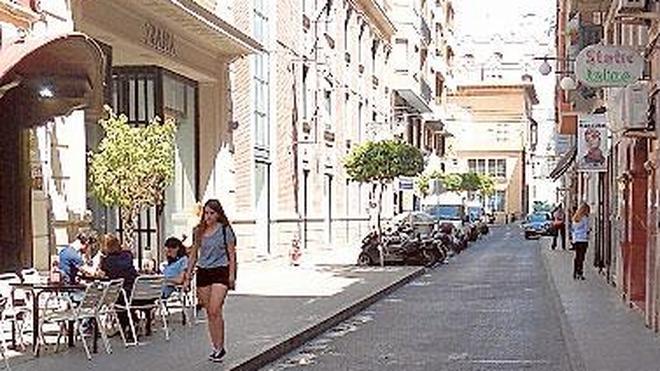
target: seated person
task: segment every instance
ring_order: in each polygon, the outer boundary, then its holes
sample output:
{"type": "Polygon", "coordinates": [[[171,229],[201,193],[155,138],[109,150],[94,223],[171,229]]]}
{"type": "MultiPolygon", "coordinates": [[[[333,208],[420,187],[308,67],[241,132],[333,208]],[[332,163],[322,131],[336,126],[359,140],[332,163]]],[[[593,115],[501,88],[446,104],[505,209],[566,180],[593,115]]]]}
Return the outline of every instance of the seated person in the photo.
{"type": "Polygon", "coordinates": [[[62,281],[67,284],[74,284],[78,282],[78,275],[91,275],[91,270],[86,265],[83,256],[94,242],[94,238],[81,232],[71,244],[63,248],[58,254],[58,258],[59,270],[62,275],[62,281]]]}
{"type": "MultiPolygon", "coordinates": [[[[138,275],[133,263],[133,255],[130,251],[123,249],[119,240],[113,235],[107,234],[102,238],[103,257],[99,265],[100,271],[100,276],[111,279],[124,279],[123,287],[126,293],[127,298],[130,298],[134,282],[138,275]]],[[[123,329],[128,330],[129,322],[127,313],[121,310],[118,314],[119,322],[123,329]]],[[[120,295],[117,301],[117,304],[124,305],[124,295],[120,295]]],[[[125,333],[131,334],[130,330],[125,333]]]]}
{"type": "Polygon", "coordinates": [[[186,249],[178,238],[170,237],[165,242],[167,264],[163,267],[162,272],[167,284],[163,288],[163,298],[167,298],[176,290],[176,286],[182,284],[184,279],[184,275],[188,265],[188,259],[186,255],[186,249]]]}

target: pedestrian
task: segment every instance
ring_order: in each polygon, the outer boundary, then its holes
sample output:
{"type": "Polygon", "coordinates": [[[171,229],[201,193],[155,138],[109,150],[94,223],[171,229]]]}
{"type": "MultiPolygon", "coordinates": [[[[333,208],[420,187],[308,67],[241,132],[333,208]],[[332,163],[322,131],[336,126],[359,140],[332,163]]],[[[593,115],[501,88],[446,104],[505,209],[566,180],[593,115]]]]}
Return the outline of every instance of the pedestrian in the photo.
{"type": "Polygon", "coordinates": [[[552,215],[553,219],[553,225],[554,233],[552,245],[553,251],[557,246],[557,240],[559,236],[561,239],[561,245],[563,250],[566,250],[566,238],[565,213],[561,204],[559,204],[554,210],[552,215]]]}
{"type": "Polygon", "coordinates": [[[208,358],[214,362],[220,362],[226,354],[225,345],[225,328],[223,314],[223,306],[228,290],[235,289],[236,271],[236,237],[220,202],[214,198],[206,202],[200,222],[193,232],[193,245],[184,282],[184,287],[188,284],[194,267],[197,267],[196,275],[197,295],[200,303],[206,312],[209,332],[213,349],[208,358]]]}
{"type": "Polygon", "coordinates": [[[575,279],[585,280],[583,268],[585,257],[588,245],[588,237],[590,229],[589,224],[589,220],[590,206],[584,201],[579,207],[573,216],[572,221],[572,239],[575,251],[573,277],[575,279]]]}

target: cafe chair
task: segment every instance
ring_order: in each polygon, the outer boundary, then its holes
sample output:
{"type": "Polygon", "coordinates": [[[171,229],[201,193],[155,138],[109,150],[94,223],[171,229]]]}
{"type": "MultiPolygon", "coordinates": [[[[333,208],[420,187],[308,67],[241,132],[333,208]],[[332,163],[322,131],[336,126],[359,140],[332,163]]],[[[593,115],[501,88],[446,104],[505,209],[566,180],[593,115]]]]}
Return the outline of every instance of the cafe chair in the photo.
{"type": "Polygon", "coordinates": [[[58,323],[60,330],[57,337],[56,350],[58,350],[60,345],[61,339],[64,335],[66,331],[66,322],[73,321],[78,332],[88,360],[91,360],[91,354],[85,336],[83,326],[83,322],[87,320],[99,320],[104,302],[103,300],[109,286],[110,282],[92,282],[85,290],[80,304],[76,306],[68,296],[66,298],[68,305],[63,308],[53,310],[47,303],[45,307],[50,309],[44,311],[44,314],[40,317],[38,343],[37,344],[37,353],[41,346],[46,346],[43,327],[47,323],[58,323]]]}
{"type": "Polygon", "coordinates": [[[126,310],[129,314],[128,316],[130,328],[133,338],[132,343],[126,343],[126,345],[138,345],[136,327],[131,314],[135,311],[145,311],[147,316],[150,316],[152,311],[156,310],[160,314],[163,324],[166,340],[169,340],[169,331],[166,316],[166,310],[162,296],[162,288],[165,283],[165,278],[161,275],[145,275],[143,276],[138,276],[135,281],[131,292],[130,299],[124,296],[124,303],[118,304],[115,307],[120,310],[126,310]]]}
{"type": "Polygon", "coordinates": [[[106,324],[114,325],[118,327],[122,339],[126,344],[126,338],[122,327],[119,323],[119,319],[117,311],[117,300],[123,293],[123,279],[116,279],[108,282],[107,284],[106,291],[103,297],[101,306],[96,317],[97,327],[103,341],[106,353],[111,354],[112,350],[107,332],[106,324]]]}
{"type": "Polygon", "coordinates": [[[5,341],[4,333],[3,329],[5,328],[5,322],[3,319],[3,315],[7,307],[8,298],[0,296],[0,354],[4,361],[6,370],[12,371],[11,370],[7,354],[8,351],[5,341]]]}
{"type": "Polygon", "coordinates": [[[5,273],[0,275],[0,297],[7,299],[5,304],[5,308],[0,315],[0,319],[4,323],[11,324],[15,332],[16,338],[16,345],[22,349],[26,348],[24,336],[26,332],[30,329],[32,309],[31,294],[23,290],[15,289],[10,284],[17,284],[21,282],[19,276],[14,273],[5,273]]]}

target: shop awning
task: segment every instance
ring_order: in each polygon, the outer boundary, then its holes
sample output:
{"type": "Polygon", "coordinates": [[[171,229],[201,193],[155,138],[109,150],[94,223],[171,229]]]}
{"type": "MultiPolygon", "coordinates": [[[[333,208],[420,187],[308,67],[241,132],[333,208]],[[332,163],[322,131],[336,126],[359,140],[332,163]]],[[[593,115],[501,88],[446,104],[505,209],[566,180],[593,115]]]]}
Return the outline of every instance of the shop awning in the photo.
{"type": "Polygon", "coordinates": [[[76,109],[89,108],[100,110],[103,104],[104,56],[100,48],[95,41],[81,33],[63,33],[43,36],[29,36],[13,40],[6,40],[0,48],[0,110],[12,112],[13,116],[20,119],[22,125],[31,126],[40,124],[55,116],[65,115],[76,109]]]}
{"type": "Polygon", "coordinates": [[[554,169],[550,172],[549,177],[554,180],[556,180],[564,174],[568,169],[571,165],[575,159],[577,152],[577,148],[574,144],[560,159],[554,169]]]}

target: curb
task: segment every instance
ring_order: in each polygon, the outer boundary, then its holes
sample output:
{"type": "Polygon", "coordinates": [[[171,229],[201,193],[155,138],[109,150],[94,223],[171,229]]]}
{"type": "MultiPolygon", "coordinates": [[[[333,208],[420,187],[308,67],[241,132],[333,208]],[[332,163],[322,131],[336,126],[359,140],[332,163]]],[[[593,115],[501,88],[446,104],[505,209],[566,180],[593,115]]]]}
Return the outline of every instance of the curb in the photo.
{"type": "Polygon", "coordinates": [[[567,351],[569,364],[571,371],[586,371],[586,367],[582,358],[577,341],[574,335],[563,306],[559,292],[555,283],[554,275],[550,266],[547,255],[544,249],[547,248],[546,244],[540,244],[542,260],[542,265],[551,294],[552,303],[558,315],[560,324],[560,332],[563,338],[567,351]]]}
{"type": "Polygon", "coordinates": [[[241,361],[237,364],[232,366],[227,370],[234,371],[247,371],[256,370],[276,360],[307,342],[355,315],[394,291],[422,275],[426,272],[426,268],[421,267],[416,270],[394,282],[364,297],[329,316],[325,319],[309,327],[252,357],[241,361]]]}

